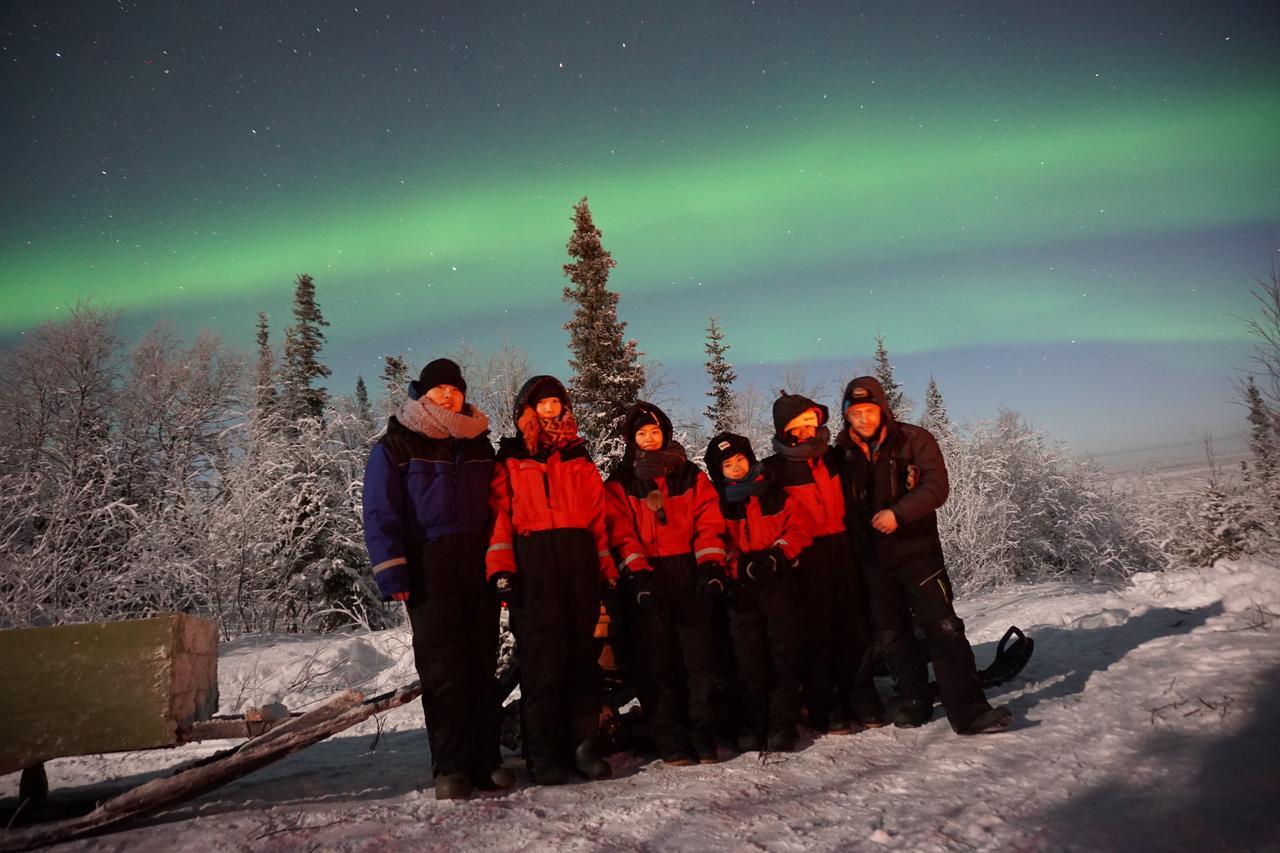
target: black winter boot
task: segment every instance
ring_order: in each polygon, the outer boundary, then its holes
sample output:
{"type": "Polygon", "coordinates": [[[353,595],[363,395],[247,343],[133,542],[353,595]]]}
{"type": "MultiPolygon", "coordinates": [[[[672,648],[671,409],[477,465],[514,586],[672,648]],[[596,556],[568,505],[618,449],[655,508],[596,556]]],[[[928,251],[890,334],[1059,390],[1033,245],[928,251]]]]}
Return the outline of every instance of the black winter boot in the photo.
{"type": "Polygon", "coordinates": [[[460,799],[468,799],[472,792],[472,783],[464,773],[452,773],[441,776],[435,780],[435,795],[437,800],[460,799]]]}
{"type": "Polygon", "coordinates": [[[769,752],[794,752],[796,748],[796,735],[794,731],[780,730],[769,734],[767,741],[766,747],[769,752]]]}
{"type": "Polygon", "coordinates": [[[860,688],[855,688],[851,696],[852,716],[857,723],[864,728],[876,728],[884,726],[886,722],[885,710],[877,690],[874,686],[860,688]]]}
{"type": "Polygon", "coordinates": [[[719,762],[716,740],[714,736],[708,733],[695,731],[690,735],[691,744],[700,764],[713,764],[719,762]]]}
{"type": "Polygon", "coordinates": [[[562,766],[557,764],[537,764],[532,767],[531,772],[534,782],[539,785],[548,786],[556,786],[566,784],[570,779],[568,771],[562,766]]]}
{"type": "Polygon", "coordinates": [[[594,781],[607,779],[611,778],[612,773],[611,766],[596,754],[596,749],[594,739],[590,739],[581,743],[574,751],[574,762],[578,770],[589,779],[594,781]]]}
{"type": "Polygon", "coordinates": [[[964,735],[972,735],[988,733],[995,733],[1007,730],[1013,722],[1012,714],[1006,706],[996,706],[981,712],[962,728],[957,730],[957,734],[964,735]]]}
{"type": "Polygon", "coordinates": [[[499,766],[490,771],[477,773],[473,781],[474,787],[479,790],[490,791],[506,790],[512,788],[516,783],[515,773],[509,767],[499,766]]]}
{"type": "Polygon", "coordinates": [[[911,699],[903,698],[899,703],[894,716],[894,725],[899,728],[918,727],[928,723],[933,717],[933,704],[931,700],[925,699],[911,699]]]}

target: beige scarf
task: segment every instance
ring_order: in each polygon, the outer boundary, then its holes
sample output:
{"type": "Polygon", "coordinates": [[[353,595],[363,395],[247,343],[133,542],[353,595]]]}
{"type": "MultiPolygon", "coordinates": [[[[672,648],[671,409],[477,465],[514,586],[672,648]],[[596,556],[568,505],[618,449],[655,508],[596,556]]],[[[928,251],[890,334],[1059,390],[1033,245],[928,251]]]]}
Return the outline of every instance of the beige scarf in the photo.
{"type": "Polygon", "coordinates": [[[405,399],[397,412],[397,418],[401,424],[413,431],[432,439],[454,438],[467,439],[474,438],[484,433],[488,428],[488,417],[473,405],[465,403],[461,412],[453,412],[428,400],[424,395],[417,400],[405,399]]]}

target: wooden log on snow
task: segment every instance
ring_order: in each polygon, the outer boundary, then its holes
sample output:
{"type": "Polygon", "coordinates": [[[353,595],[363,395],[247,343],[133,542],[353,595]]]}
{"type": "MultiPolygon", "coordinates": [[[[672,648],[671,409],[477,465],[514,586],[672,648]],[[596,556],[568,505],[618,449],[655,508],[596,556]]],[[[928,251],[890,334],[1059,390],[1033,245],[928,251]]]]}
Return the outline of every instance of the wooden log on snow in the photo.
{"type": "Polygon", "coordinates": [[[213,622],[182,613],[146,619],[0,631],[0,714],[0,774],[16,771],[55,757],[172,746],[179,742],[178,728],[211,717],[217,709],[217,629],[213,622]]]}
{"type": "Polygon", "coordinates": [[[7,834],[0,833],[0,851],[26,850],[99,832],[179,804],[327,738],[374,715],[409,702],[422,694],[417,682],[363,702],[361,693],[351,690],[338,694],[317,709],[285,721],[275,728],[237,747],[187,766],[166,778],[153,780],[102,803],[92,812],[82,817],[7,834]]]}

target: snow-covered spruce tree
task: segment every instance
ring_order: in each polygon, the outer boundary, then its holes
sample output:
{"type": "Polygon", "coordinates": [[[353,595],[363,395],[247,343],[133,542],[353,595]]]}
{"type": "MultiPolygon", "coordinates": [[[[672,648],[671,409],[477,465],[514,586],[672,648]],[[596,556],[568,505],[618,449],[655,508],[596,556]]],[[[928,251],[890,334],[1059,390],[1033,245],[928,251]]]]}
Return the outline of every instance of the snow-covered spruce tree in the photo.
{"type": "Polygon", "coordinates": [[[951,434],[952,428],[950,418],[941,392],[932,374],[926,389],[924,411],[919,425],[928,430],[940,441],[951,434]]]}
{"type": "Polygon", "coordinates": [[[883,334],[877,328],[873,373],[884,389],[889,404],[897,420],[909,421],[913,412],[913,405],[903,392],[901,384],[896,380],[883,334]]]}
{"type": "Polygon", "coordinates": [[[713,434],[734,429],[735,425],[735,403],[733,385],[737,378],[736,372],[725,357],[730,346],[724,342],[723,332],[713,314],[709,319],[706,331],[705,350],[707,357],[705,367],[711,386],[706,395],[711,399],[704,412],[705,417],[711,422],[713,434]]]}
{"type": "Polygon", "coordinates": [[[1243,499],[1247,513],[1244,547],[1246,552],[1280,554],[1280,417],[1267,402],[1251,374],[1241,389],[1248,412],[1249,435],[1248,444],[1253,459],[1251,463],[1242,463],[1243,499]]]}
{"type": "Polygon", "coordinates": [[[323,416],[328,397],[325,387],[312,385],[316,380],[331,376],[331,370],[318,359],[325,340],[323,329],[329,325],[324,319],[316,299],[316,291],[313,277],[304,273],[296,278],[293,311],[295,323],[287,329],[285,338],[282,411],[288,424],[293,425],[304,417],[319,418],[323,416]]]}
{"type": "Polygon", "coordinates": [[[266,312],[258,312],[256,333],[257,357],[255,376],[255,389],[254,399],[255,411],[259,417],[265,419],[276,412],[279,402],[274,353],[269,341],[269,322],[266,312]]]}
{"type": "Polygon", "coordinates": [[[412,372],[403,355],[387,354],[384,357],[384,366],[380,378],[385,396],[383,408],[388,412],[394,412],[407,397],[407,387],[413,376],[412,372]]]}
{"type": "Polygon", "coordinates": [[[1253,458],[1253,466],[1258,479],[1265,479],[1273,475],[1280,460],[1280,448],[1278,440],[1276,413],[1272,412],[1255,381],[1254,377],[1251,373],[1241,389],[1241,394],[1248,413],[1247,418],[1249,425],[1248,445],[1253,458]]]}
{"type": "Polygon", "coordinates": [[[617,432],[618,424],[645,384],[645,373],[637,341],[624,339],[625,322],[619,320],[617,310],[619,295],[607,288],[609,274],[616,262],[602,244],[600,231],[594,225],[586,197],[574,206],[574,229],[567,245],[567,252],[574,261],[563,266],[564,273],[573,283],[563,289],[563,300],[574,305],[573,318],[564,326],[570,333],[570,364],[573,370],[569,387],[581,433],[601,470],[606,470],[622,455],[623,443],[617,432]]]}
{"type": "Polygon", "coordinates": [[[362,376],[358,374],[352,401],[355,412],[360,419],[366,423],[371,432],[374,427],[374,419],[370,400],[367,388],[362,376]]]}

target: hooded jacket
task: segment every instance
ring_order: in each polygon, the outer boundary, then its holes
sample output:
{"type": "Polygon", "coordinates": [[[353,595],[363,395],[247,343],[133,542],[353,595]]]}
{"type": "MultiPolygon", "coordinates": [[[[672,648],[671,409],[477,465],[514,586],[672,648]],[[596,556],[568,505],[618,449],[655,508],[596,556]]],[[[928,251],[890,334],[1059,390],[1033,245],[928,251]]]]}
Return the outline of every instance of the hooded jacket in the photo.
{"type": "MultiPolygon", "coordinates": [[[[588,530],[595,540],[600,575],[607,580],[617,578],[617,572],[608,547],[603,483],[582,439],[574,437],[562,446],[530,453],[517,427],[515,436],[503,438],[500,444],[489,493],[493,522],[486,562],[486,575],[517,571],[514,549],[515,537],[560,529],[588,530]]],[[[517,396],[513,412],[513,424],[518,423],[524,410],[543,397],[557,396],[569,412],[569,398],[562,384],[551,376],[536,376],[527,381],[517,396]]]]}
{"type": "Polygon", "coordinates": [[[669,417],[657,406],[641,401],[633,406],[624,420],[623,434],[627,447],[622,460],[616,465],[605,484],[607,522],[610,542],[619,563],[627,573],[652,569],[650,560],[692,554],[698,563],[725,563],[727,556],[722,537],[725,529],[716,492],[707,476],[691,461],[684,459],[665,475],[651,480],[639,479],[634,464],[636,454],[635,433],[644,423],[656,423],[662,431],[664,450],[672,447],[673,431],[669,417]]]}
{"type": "Polygon", "coordinates": [[[494,453],[486,432],[471,439],[429,438],[406,427],[391,416],[384,436],[374,445],[367,464],[363,490],[364,535],[374,574],[384,600],[389,600],[395,592],[408,592],[411,563],[421,558],[424,544],[453,534],[487,535],[490,515],[488,495],[494,469],[494,453]]]}
{"type": "Polygon", "coordinates": [[[884,568],[893,568],[906,562],[924,558],[943,559],[935,511],[946,502],[949,492],[949,482],[944,458],[935,437],[923,427],[896,421],[881,384],[872,376],[857,377],[846,386],[842,401],[842,413],[856,402],[872,402],[880,407],[882,415],[880,438],[874,447],[847,427],[836,439],[841,474],[845,484],[847,520],[859,556],[874,558],[884,568]],[[898,522],[898,528],[893,534],[883,535],[870,526],[872,517],[883,509],[892,510],[898,522]],[[916,472],[915,485],[907,488],[912,467],[916,472]]]}
{"type": "MultiPolygon", "coordinates": [[[[806,510],[805,515],[811,523],[810,538],[843,533],[845,528],[844,490],[840,482],[839,455],[835,448],[829,448],[812,459],[790,459],[778,453],[765,459],[765,464],[778,484],[806,510]]],[[[773,405],[773,414],[776,441],[785,441],[784,430],[788,422],[809,408],[818,410],[820,427],[828,422],[828,408],[803,396],[783,394],[773,405]]]]}
{"type": "Polygon", "coordinates": [[[813,523],[803,505],[775,482],[767,467],[756,476],[766,483],[763,491],[740,502],[730,501],[725,496],[726,483],[721,466],[724,458],[742,451],[754,468],[755,456],[745,438],[728,433],[723,433],[711,439],[706,455],[709,475],[719,497],[719,508],[725,522],[729,551],[729,576],[737,580],[745,558],[773,547],[780,548],[788,560],[794,561],[812,542],[811,530],[813,523]]]}

